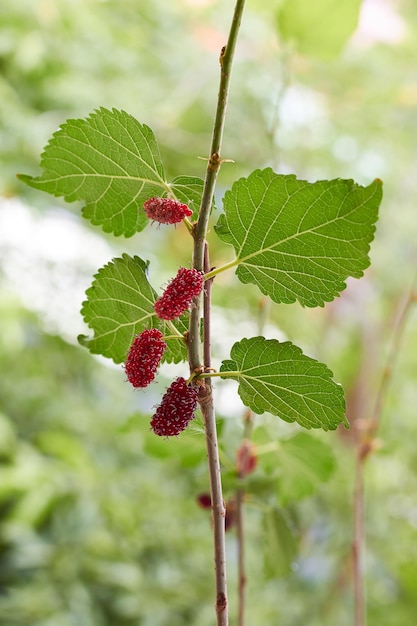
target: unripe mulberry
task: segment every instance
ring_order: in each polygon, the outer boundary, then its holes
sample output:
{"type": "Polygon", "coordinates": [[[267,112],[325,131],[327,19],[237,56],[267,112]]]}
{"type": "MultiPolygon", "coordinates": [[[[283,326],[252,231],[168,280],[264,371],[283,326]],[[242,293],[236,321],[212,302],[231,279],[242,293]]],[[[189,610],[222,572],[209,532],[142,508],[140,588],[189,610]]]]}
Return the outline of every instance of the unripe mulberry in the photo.
{"type": "Polygon", "coordinates": [[[195,269],[180,268],[174,279],[169,283],[162,296],[155,302],[155,312],[160,319],[171,320],[177,318],[189,308],[194,297],[198,296],[202,290],[204,282],[204,278],[202,273],[195,269]]]}
{"type": "Polygon", "coordinates": [[[184,378],[180,377],[174,380],[163,397],[161,403],[158,407],[151,421],[151,427],[156,435],[165,437],[176,436],[185,429],[190,421],[194,418],[194,414],[197,407],[197,401],[198,393],[197,389],[187,385],[184,378]]]}
{"type": "Polygon", "coordinates": [[[244,440],[241,445],[238,449],[236,455],[236,464],[238,476],[242,478],[255,471],[257,464],[257,456],[255,447],[249,440],[244,440]]]}
{"type": "Polygon", "coordinates": [[[162,334],[157,328],[143,330],[134,340],[129,350],[125,365],[125,369],[128,380],[135,387],[144,388],[154,379],[158,367],[161,361],[164,352],[167,346],[165,342],[162,338],[162,334]]]}
{"type": "Polygon", "coordinates": [[[186,217],[190,217],[192,213],[191,209],[185,204],[183,204],[175,200],[168,198],[152,197],[144,203],[143,207],[148,218],[161,224],[175,224],[181,222],[186,217]]]}

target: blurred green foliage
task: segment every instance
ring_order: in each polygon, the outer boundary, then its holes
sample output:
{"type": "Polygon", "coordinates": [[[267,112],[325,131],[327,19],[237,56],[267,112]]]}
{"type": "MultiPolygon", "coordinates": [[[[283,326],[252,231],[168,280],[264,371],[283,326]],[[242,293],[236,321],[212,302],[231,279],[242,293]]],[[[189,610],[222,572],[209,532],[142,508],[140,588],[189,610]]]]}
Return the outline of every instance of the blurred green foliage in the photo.
{"type": "MultiPolygon", "coordinates": [[[[11,293],[20,286],[8,284],[6,270],[1,277],[0,400],[0,624],[6,626],[205,626],[213,623],[213,582],[210,519],[196,504],[195,496],[208,490],[202,427],[198,420],[178,441],[162,442],[149,434],[149,416],[173,370],[166,370],[147,394],[134,392],[125,384],[122,370],[109,368],[45,328],[43,317],[27,311],[11,293]]],[[[223,155],[237,161],[222,166],[218,197],[239,176],[265,165],[309,179],[343,177],[368,185],[376,175],[384,179],[384,202],[372,254],[372,267],[360,282],[353,281],[341,298],[319,310],[264,303],[255,287],[238,284],[232,273],[217,278],[214,291],[214,357],[224,358],[225,345],[256,333],[262,317],[266,337],[284,336],[301,346],[306,353],[327,363],[346,389],[351,423],[370,415],[397,309],[411,282],[416,263],[417,92],[415,70],[417,7],[407,0],[395,3],[366,3],[379,10],[336,60],[325,62],[299,55],[278,40],[276,29],[278,2],[252,0],[248,5],[234,68],[223,155]]],[[[53,131],[68,117],[83,117],[99,106],[122,108],[153,128],[171,175],[202,175],[209,142],[217,89],[218,56],[229,26],[231,6],[219,0],[177,1],[22,0],[0,4],[0,188],[3,196],[21,195],[29,205],[48,207],[51,200],[17,183],[15,172],[38,173],[39,153],[53,131]]],[[[256,472],[247,479],[246,528],[248,584],[247,624],[343,626],[352,624],[351,544],[354,455],[350,433],[316,434],[301,446],[297,429],[268,416],[256,418],[253,439],[263,449],[256,472]],[[273,572],[274,555],[281,565],[273,572]]],[[[367,587],[369,623],[408,625],[415,621],[417,530],[416,470],[417,342],[415,311],[408,324],[379,433],[382,448],[369,459],[366,473],[367,587]]],[[[172,263],[189,263],[188,240],[180,228],[172,233],[162,229],[121,243],[124,248],[151,260],[160,283],[172,274],[172,263]]],[[[216,383],[226,498],[235,491],[234,453],[242,438],[241,408],[229,400],[237,386],[216,383]]],[[[236,613],[236,540],[231,530],[228,545],[232,623],[236,613]]],[[[215,239],[210,252],[215,264],[230,260],[230,251],[215,239]]]]}

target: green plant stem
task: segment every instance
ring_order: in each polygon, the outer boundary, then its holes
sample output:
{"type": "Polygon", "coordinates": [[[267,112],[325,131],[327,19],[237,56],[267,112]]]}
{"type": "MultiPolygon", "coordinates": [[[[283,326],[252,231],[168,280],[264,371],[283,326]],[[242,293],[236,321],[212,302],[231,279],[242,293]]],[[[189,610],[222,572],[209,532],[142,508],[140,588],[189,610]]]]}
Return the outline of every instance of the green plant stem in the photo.
{"type": "Polygon", "coordinates": [[[221,74],[216,113],[215,117],[210,151],[210,155],[207,167],[201,207],[198,220],[195,231],[195,238],[199,244],[198,248],[200,252],[199,258],[195,258],[195,263],[199,263],[196,269],[202,270],[203,258],[203,243],[206,235],[211,206],[218,173],[221,163],[221,148],[230,83],[232,66],[237,39],[244,7],[245,0],[237,0],[227,43],[220,53],[220,60],[221,74]]]}
{"type": "Polygon", "coordinates": [[[179,340],[184,342],[184,336],[180,334],[176,334],[174,335],[167,335],[163,337],[164,341],[173,340],[179,340]]]}
{"type": "MultiPolygon", "coordinates": [[[[209,158],[207,166],[201,205],[198,220],[194,228],[194,241],[193,268],[203,272],[204,256],[204,249],[207,230],[217,177],[221,164],[221,148],[230,83],[232,64],[240,25],[244,7],[246,0],[237,0],[227,43],[220,53],[220,66],[221,70],[220,83],[209,158]]],[[[196,298],[190,319],[189,352],[190,368],[195,369],[200,368],[199,341],[200,307],[200,298],[196,298]]]]}
{"type": "Polygon", "coordinates": [[[207,280],[211,278],[213,278],[217,275],[234,267],[239,264],[240,259],[234,259],[234,260],[223,265],[213,269],[206,274],[205,275],[205,279],[207,280]]]}
{"type": "MultiPolygon", "coordinates": [[[[172,321],[167,321],[166,323],[168,328],[172,331],[173,335],[167,335],[163,338],[166,340],[173,339],[178,339],[182,341],[185,341],[184,335],[179,331],[173,323],[172,321]]],[[[154,315],[154,312],[151,314],[154,315]]]]}
{"type": "Polygon", "coordinates": [[[233,371],[229,372],[210,372],[200,373],[199,378],[207,380],[211,378],[219,377],[226,378],[236,378],[240,377],[241,373],[242,372],[236,371],[233,371]]]}
{"type": "MultiPolygon", "coordinates": [[[[216,181],[221,162],[221,148],[233,59],[245,0],[237,0],[226,46],[221,50],[220,61],[221,72],[219,90],[210,151],[210,156],[208,161],[199,216],[193,230],[194,243],[193,258],[193,268],[202,271],[208,271],[207,260],[206,236],[216,181]]],[[[222,491],[216,424],[212,393],[211,381],[206,379],[200,387],[199,400],[204,420],[209,471],[213,521],[216,598],[215,605],[217,626],[228,626],[228,611],[225,544],[225,510],[222,491]]],[[[188,339],[188,354],[191,373],[201,370],[200,349],[200,318],[201,298],[197,297],[191,312],[188,339]]],[[[203,370],[210,367],[210,348],[206,346],[210,340],[209,330],[210,326],[210,287],[204,290],[205,308],[204,333],[205,349],[203,370]]]]}
{"type": "MultiPolygon", "coordinates": [[[[203,351],[204,349],[203,357],[205,369],[211,369],[211,293],[213,281],[213,278],[206,281],[204,285],[203,311],[204,325],[204,336],[203,351]]],[[[209,270],[210,266],[208,243],[206,241],[204,252],[204,271],[209,270]]]]}

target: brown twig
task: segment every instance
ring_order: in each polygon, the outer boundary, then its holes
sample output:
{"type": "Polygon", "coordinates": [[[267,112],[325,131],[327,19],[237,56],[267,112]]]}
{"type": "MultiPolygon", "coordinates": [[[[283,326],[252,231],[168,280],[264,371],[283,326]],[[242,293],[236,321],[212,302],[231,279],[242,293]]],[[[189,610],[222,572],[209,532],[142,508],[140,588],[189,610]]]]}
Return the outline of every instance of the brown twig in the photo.
{"type": "MultiPolygon", "coordinates": [[[[217,436],[212,397],[212,387],[210,377],[204,381],[204,395],[199,399],[205,422],[206,442],[209,467],[215,553],[216,599],[216,611],[218,624],[227,624],[227,588],[225,542],[225,518],[226,512],[222,494],[222,489],[217,436]]],[[[211,339],[210,330],[211,292],[213,279],[209,279],[205,284],[203,300],[204,324],[204,337],[203,346],[204,370],[211,370],[211,339]]],[[[205,274],[210,268],[208,245],[206,241],[204,252],[204,268],[205,274]]]]}
{"type": "Polygon", "coordinates": [[[381,379],[374,406],[370,419],[370,429],[367,434],[374,435],[378,429],[381,419],[383,408],[392,378],[393,371],[400,353],[405,329],[410,314],[414,305],[417,301],[417,271],[408,292],[399,307],[397,314],[390,346],[387,355],[385,365],[383,369],[381,379]]]}

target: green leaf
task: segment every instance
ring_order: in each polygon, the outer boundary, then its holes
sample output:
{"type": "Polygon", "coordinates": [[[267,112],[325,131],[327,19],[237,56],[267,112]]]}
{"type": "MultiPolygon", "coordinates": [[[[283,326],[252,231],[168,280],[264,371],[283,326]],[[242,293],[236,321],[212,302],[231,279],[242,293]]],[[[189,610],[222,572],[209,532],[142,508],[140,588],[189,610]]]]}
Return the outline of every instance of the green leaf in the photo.
{"type": "Polygon", "coordinates": [[[63,198],[69,202],[79,200],[87,202],[82,213],[94,225],[101,226],[104,231],[128,237],[143,229],[148,222],[143,209],[143,202],[154,195],[162,196],[171,190],[165,180],[163,166],[154,134],[148,126],[139,123],[135,118],[123,111],[101,108],[85,119],[69,120],[61,126],[47,145],[41,158],[42,175],[38,177],[19,175],[20,179],[33,187],[63,198]]]}
{"type": "Polygon", "coordinates": [[[264,512],[263,523],[264,572],[265,570],[265,576],[269,579],[286,576],[291,572],[292,564],[296,557],[298,545],[295,535],[288,520],[283,511],[276,509],[269,508],[264,512]]]}
{"type": "Polygon", "coordinates": [[[289,342],[280,342],[274,339],[268,340],[260,336],[242,340],[234,344],[231,351],[231,360],[223,361],[220,371],[224,378],[230,377],[236,379],[239,383],[238,391],[243,403],[256,413],[260,414],[266,411],[288,422],[296,422],[305,428],[318,428],[334,430],[343,421],[346,425],[344,393],[341,386],[332,380],[332,373],[324,364],[304,355],[298,347],[289,342]]]}
{"type": "Polygon", "coordinates": [[[281,36],[284,40],[293,42],[300,52],[323,59],[330,59],[338,55],[349,38],[357,27],[361,3],[361,0],[315,0],[311,2],[305,2],[305,0],[284,0],[278,14],[278,28],[281,36]]]}
{"type": "Polygon", "coordinates": [[[203,180],[197,177],[181,176],[177,176],[172,182],[170,186],[173,193],[178,200],[188,205],[193,212],[193,216],[189,219],[197,219],[202,197],[204,182],[203,180]]]}
{"type": "MultiPolygon", "coordinates": [[[[87,299],[83,304],[81,312],[87,325],[94,330],[94,337],[91,338],[81,335],[78,340],[94,354],[99,354],[113,359],[115,363],[123,362],[135,336],[146,328],[159,328],[164,335],[172,335],[173,331],[169,324],[162,321],[155,315],[153,306],[157,296],[149,283],[146,275],[148,264],[138,257],[131,257],[125,254],[121,258],[117,258],[100,269],[96,275],[91,287],[86,291],[87,299]]],[[[186,351],[184,341],[172,339],[167,341],[167,348],[163,360],[177,362],[186,359],[186,351]]],[[[184,320],[180,318],[174,325],[182,335],[188,329],[184,320]]]]}
{"type": "Polygon", "coordinates": [[[278,175],[269,168],[255,171],[247,178],[240,179],[224,197],[224,214],[220,217],[215,229],[220,238],[234,247],[236,254],[237,276],[244,283],[254,283],[275,302],[292,303],[298,300],[301,305],[310,307],[321,306],[335,298],[346,286],[345,280],[350,276],[360,278],[370,262],[368,255],[370,244],[374,236],[378,208],[382,194],[382,184],[378,179],[367,187],[362,187],[349,180],[319,181],[315,183],[299,180],[293,175],[278,175]]]}
{"type": "Polygon", "coordinates": [[[336,468],[336,461],[332,450],[329,445],[308,433],[300,432],[289,439],[281,441],[276,456],[277,465],[282,468],[277,491],[280,502],[284,505],[311,495],[316,491],[320,484],[329,480],[336,468]]]}

